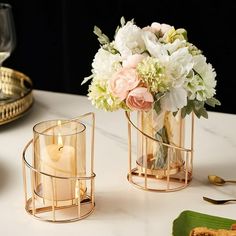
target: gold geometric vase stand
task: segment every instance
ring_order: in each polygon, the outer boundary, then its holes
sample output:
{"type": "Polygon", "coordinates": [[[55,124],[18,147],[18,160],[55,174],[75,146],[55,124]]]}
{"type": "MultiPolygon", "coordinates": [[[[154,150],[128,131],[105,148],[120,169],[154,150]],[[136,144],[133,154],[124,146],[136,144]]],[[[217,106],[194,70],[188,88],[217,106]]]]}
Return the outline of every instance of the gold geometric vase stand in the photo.
{"type": "Polygon", "coordinates": [[[50,222],[64,223],[77,221],[83,219],[91,214],[94,210],[95,205],[94,188],[95,179],[94,166],[94,140],[95,118],[94,113],[87,113],[83,115],[64,122],[80,122],[82,118],[91,117],[92,122],[91,125],[91,130],[89,138],[90,145],[89,150],[90,159],[85,162],[89,163],[89,167],[84,175],[64,177],[52,175],[47,173],[45,173],[34,167],[34,159],[32,155],[33,151],[33,145],[34,139],[30,140],[23,150],[22,157],[23,182],[24,186],[25,208],[27,213],[39,220],[50,222]],[[62,201],[56,199],[56,186],[55,182],[64,181],[63,183],[68,182],[68,185],[74,182],[73,197],[62,201]],[[47,184],[48,183],[47,189],[49,188],[52,195],[50,199],[46,199],[40,195],[38,190],[41,186],[37,186],[37,178],[48,178],[47,184]],[[81,192],[81,184],[86,184],[86,191],[81,192]]]}
{"type": "MultiPolygon", "coordinates": [[[[168,192],[180,190],[188,186],[192,179],[193,163],[194,132],[194,114],[192,113],[189,117],[188,136],[189,140],[188,144],[189,148],[174,145],[165,143],[160,141],[144,132],[143,133],[142,127],[140,127],[133,121],[136,120],[132,117],[130,112],[125,112],[126,117],[128,122],[128,171],[127,178],[130,183],[136,187],[143,190],[157,192],[168,192]],[[142,136],[142,139],[146,142],[150,141],[159,143],[157,145],[163,145],[167,150],[167,163],[165,168],[159,169],[153,169],[151,164],[149,161],[149,157],[147,153],[141,161],[139,157],[134,158],[135,140],[137,138],[137,134],[142,136]],[[181,162],[179,162],[175,165],[171,164],[171,157],[176,154],[181,155],[181,162]]],[[[186,132],[182,127],[179,134],[186,132]]],[[[185,123],[185,118],[180,121],[185,123]]]]}

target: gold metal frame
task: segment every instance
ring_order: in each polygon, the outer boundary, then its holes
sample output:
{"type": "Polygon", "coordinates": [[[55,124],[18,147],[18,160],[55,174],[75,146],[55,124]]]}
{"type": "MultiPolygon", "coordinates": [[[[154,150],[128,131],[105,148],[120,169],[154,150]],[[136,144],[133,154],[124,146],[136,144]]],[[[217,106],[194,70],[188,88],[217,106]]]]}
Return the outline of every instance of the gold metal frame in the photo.
{"type": "Polygon", "coordinates": [[[94,113],[90,112],[83,115],[70,120],[67,122],[74,121],[80,122],[84,118],[91,117],[92,123],[91,131],[90,156],[90,175],[83,176],[69,177],[63,177],[51,175],[40,171],[34,168],[34,167],[28,160],[26,156],[27,151],[29,147],[33,142],[33,139],[28,142],[23,151],[22,156],[22,162],[23,178],[25,201],[25,208],[28,213],[38,219],[43,221],[63,223],[77,221],[83,219],[88,216],[93,212],[95,206],[94,185],[95,180],[94,165],[94,141],[95,121],[95,117],[94,113]],[[86,196],[81,197],[80,190],[79,188],[75,189],[76,193],[76,198],[66,201],[61,206],[55,199],[54,193],[55,191],[55,183],[54,185],[56,179],[63,179],[68,181],[76,181],[76,186],[80,186],[80,181],[85,181],[89,183],[86,191],[86,196]],[[51,180],[52,200],[50,201],[39,196],[38,195],[35,190],[35,178],[36,174],[41,175],[48,176],[51,180]],[[70,212],[69,216],[64,213],[69,211],[70,212]]]}
{"type": "Polygon", "coordinates": [[[0,97],[0,125],[10,122],[17,119],[26,114],[26,113],[32,106],[33,102],[33,98],[32,91],[33,87],[31,79],[23,73],[4,67],[0,67],[0,95],[4,97],[0,97]]]}
{"type": "Polygon", "coordinates": [[[134,124],[130,117],[130,113],[126,111],[125,114],[128,121],[128,172],[127,177],[128,181],[136,187],[144,190],[158,192],[168,192],[180,190],[184,188],[189,184],[192,179],[193,163],[194,132],[194,116],[193,112],[191,118],[190,139],[190,148],[186,148],[165,143],[158,140],[150,136],[145,133],[134,124]],[[132,160],[132,127],[143,136],[144,139],[150,139],[155,142],[157,142],[168,148],[167,167],[161,170],[153,170],[148,168],[147,158],[144,158],[144,163],[142,163],[142,166],[138,164],[138,162],[132,160]],[[183,154],[183,163],[179,166],[175,168],[170,168],[170,153],[177,150],[183,154]]]}

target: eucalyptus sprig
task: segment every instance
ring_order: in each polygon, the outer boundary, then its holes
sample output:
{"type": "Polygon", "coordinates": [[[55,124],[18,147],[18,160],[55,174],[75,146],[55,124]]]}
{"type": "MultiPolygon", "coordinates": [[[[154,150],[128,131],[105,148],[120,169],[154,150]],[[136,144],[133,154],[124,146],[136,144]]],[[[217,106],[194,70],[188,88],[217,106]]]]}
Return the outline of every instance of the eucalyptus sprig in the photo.
{"type": "Polygon", "coordinates": [[[113,54],[119,53],[118,52],[114,47],[112,43],[110,41],[108,36],[102,32],[100,28],[96,26],[94,26],[94,34],[98,36],[98,40],[103,48],[103,49],[108,51],[113,54]]]}
{"type": "Polygon", "coordinates": [[[99,41],[101,45],[109,44],[110,42],[109,37],[103,33],[102,32],[100,28],[96,26],[94,26],[94,28],[93,33],[98,36],[98,41],[99,41]]]}

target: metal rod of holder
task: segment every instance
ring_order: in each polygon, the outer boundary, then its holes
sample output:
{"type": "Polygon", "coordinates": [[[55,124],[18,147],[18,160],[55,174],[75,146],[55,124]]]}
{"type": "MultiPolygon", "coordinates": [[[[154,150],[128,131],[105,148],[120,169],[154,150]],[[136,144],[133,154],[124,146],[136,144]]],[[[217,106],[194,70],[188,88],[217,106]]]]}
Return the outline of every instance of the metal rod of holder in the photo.
{"type": "Polygon", "coordinates": [[[128,174],[129,172],[128,176],[129,180],[128,178],[129,182],[131,179],[130,180],[131,176],[131,172],[132,166],[130,165],[132,165],[131,161],[132,157],[131,154],[132,156],[132,152],[131,148],[132,149],[131,145],[132,141],[131,132],[131,125],[132,124],[128,123],[128,174]]]}
{"type": "Polygon", "coordinates": [[[32,169],[30,173],[31,181],[31,187],[32,199],[32,203],[33,215],[35,216],[36,211],[35,204],[35,195],[34,191],[35,187],[34,174],[32,169]]]}

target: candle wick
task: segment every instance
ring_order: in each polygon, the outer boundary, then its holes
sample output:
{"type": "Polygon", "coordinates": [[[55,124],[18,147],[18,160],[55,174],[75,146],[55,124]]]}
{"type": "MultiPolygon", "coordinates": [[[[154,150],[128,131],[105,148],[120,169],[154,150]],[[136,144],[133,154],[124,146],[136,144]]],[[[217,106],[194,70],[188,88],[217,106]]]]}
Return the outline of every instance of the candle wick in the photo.
{"type": "Polygon", "coordinates": [[[63,147],[64,146],[60,146],[58,150],[61,151],[61,150],[63,147]]]}

